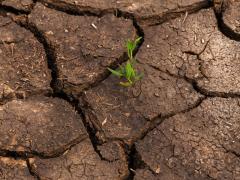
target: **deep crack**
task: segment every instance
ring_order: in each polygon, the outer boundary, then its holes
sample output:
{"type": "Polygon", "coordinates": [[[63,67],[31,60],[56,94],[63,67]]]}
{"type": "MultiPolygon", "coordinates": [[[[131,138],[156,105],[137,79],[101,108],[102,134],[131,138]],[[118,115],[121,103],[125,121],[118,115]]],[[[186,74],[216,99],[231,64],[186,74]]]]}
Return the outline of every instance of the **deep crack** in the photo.
{"type": "Polygon", "coordinates": [[[176,9],[171,10],[166,13],[163,14],[162,17],[159,17],[159,15],[156,15],[151,17],[147,17],[142,20],[143,21],[148,21],[148,24],[150,26],[156,26],[168,21],[172,19],[175,19],[187,13],[187,14],[191,14],[196,13],[201,10],[203,9],[207,9],[211,7],[212,5],[211,0],[207,0],[207,1],[198,2],[198,3],[184,7],[179,7],[176,9]],[[151,23],[149,23],[150,20],[151,23]]]}
{"type": "Polygon", "coordinates": [[[48,3],[43,1],[44,0],[40,0],[40,2],[49,8],[64,12],[71,15],[83,16],[81,15],[94,16],[101,17],[107,14],[113,14],[117,16],[120,14],[125,17],[130,17],[135,19],[139,21],[140,23],[145,24],[152,26],[158,25],[171,19],[174,19],[186,13],[187,12],[191,14],[191,13],[195,13],[202,9],[211,7],[212,5],[211,0],[208,0],[199,2],[183,7],[177,7],[176,9],[170,10],[162,15],[160,14],[153,15],[149,16],[140,16],[136,15],[132,12],[123,11],[116,7],[109,8],[103,9],[102,10],[97,8],[86,6],[75,6],[69,3],[63,2],[59,2],[55,4],[48,3]]]}
{"type": "Polygon", "coordinates": [[[240,41],[240,34],[237,33],[232,30],[234,29],[232,29],[224,23],[223,16],[223,14],[225,10],[224,8],[219,12],[218,13],[215,9],[215,15],[217,20],[218,26],[219,31],[223,33],[221,34],[223,34],[230,39],[236,41],[240,41]]]}
{"type": "MultiPolygon", "coordinates": [[[[107,161],[107,159],[103,158],[100,152],[97,148],[97,146],[103,144],[98,139],[96,135],[96,130],[87,122],[84,114],[81,108],[78,104],[79,104],[78,99],[74,96],[72,94],[68,94],[63,91],[63,85],[61,80],[59,80],[59,74],[57,65],[56,60],[56,53],[54,48],[46,39],[42,32],[39,31],[37,27],[33,24],[28,22],[24,23],[20,23],[18,22],[19,25],[31,31],[41,44],[43,44],[46,54],[48,62],[48,67],[51,71],[52,80],[51,83],[51,88],[53,89],[53,93],[52,95],[53,97],[57,97],[67,101],[76,109],[81,117],[82,117],[84,126],[87,131],[92,144],[95,151],[99,156],[102,160],[107,161]]],[[[139,45],[135,51],[134,54],[136,54],[143,42],[144,38],[144,34],[142,29],[138,24],[134,17],[122,15],[119,11],[119,13],[117,13],[117,17],[122,17],[131,19],[138,35],[142,37],[141,43],[139,45]]],[[[97,85],[106,79],[110,74],[111,73],[106,70],[106,74],[101,76],[100,80],[93,84],[89,87],[84,90],[86,90],[94,86],[95,85],[97,85]]],[[[127,57],[125,52],[120,61],[122,63],[126,61],[127,57]]],[[[42,158],[49,158],[42,155],[36,153],[32,153],[42,158]]],[[[117,67],[117,63],[113,65],[109,67],[117,67]]],[[[20,156],[28,157],[28,155],[21,155],[20,156]]],[[[78,14],[81,15],[86,15],[85,12],[82,14],[78,14]]],[[[91,16],[94,14],[88,14],[91,16]]]]}
{"type": "Polygon", "coordinates": [[[135,145],[134,145],[129,148],[128,146],[128,152],[129,150],[128,155],[128,164],[129,162],[128,166],[130,174],[129,175],[126,179],[127,180],[134,180],[134,175],[135,177],[136,170],[141,169],[148,169],[154,176],[156,173],[142,160],[141,156],[136,149],[135,145]]]}
{"type": "Polygon", "coordinates": [[[30,13],[23,10],[15,9],[15,8],[10,6],[0,5],[0,10],[3,11],[10,13],[12,13],[16,15],[27,15],[30,13]]]}

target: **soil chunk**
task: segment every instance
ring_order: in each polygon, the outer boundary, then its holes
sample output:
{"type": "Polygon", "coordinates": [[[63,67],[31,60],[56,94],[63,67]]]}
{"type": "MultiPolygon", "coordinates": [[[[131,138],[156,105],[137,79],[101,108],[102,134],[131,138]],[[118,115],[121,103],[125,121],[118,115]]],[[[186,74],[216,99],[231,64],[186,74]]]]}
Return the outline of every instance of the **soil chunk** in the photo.
{"type": "Polygon", "coordinates": [[[171,0],[140,0],[136,1],[132,0],[104,0],[100,1],[96,0],[87,0],[89,1],[81,0],[42,0],[48,5],[60,9],[64,11],[70,11],[78,13],[82,13],[82,12],[98,14],[98,15],[110,12],[114,13],[118,13],[117,9],[125,14],[131,14],[137,19],[139,23],[150,24],[159,23],[171,18],[178,16],[180,14],[185,14],[187,10],[190,13],[209,6],[209,1],[205,0],[183,0],[179,1],[171,0]]]}
{"type": "Polygon", "coordinates": [[[221,13],[223,14],[222,16],[224,25],[228,28],[226,30],[227,32],[225,33],[232,33],[232,38],[237,38],[235,39],[240,40],[240,10],[239,12],[240,6],[240,1],[239,1],[230,0],[226,2],[226,6],[223,12],[221,13]]]}
{"type": "Polygon", "coordinates": [[[231,40],[219,31],[216,18],[213,9],[205,9],[207,10],[202,10],[195,14],[191,14],[186,17],[182,17],[169,21],[158,26],[154,26],[145,28],[145,40],[143,45],[137,55],[137,59],[141,62],[149,64],[165,72],[189,79],[190,81],[194,81],[203,94],[223,96],[234,95],[240,95],[240,62],[240,43],[236,41],[231,40]]]}
{"type": "Polygon", "coordinates": [[[31,9],[33,5],[34,4],[32,0],[3,0],[2,3],[2,5],[13,8],[17,10],[28,12],[30,12],[31,9]]]}
{"type": "Polygon", "coordinates": [[[22,160],[16,160],[12,158],[2,157],[0,157],[0,178],[3,180],[33,180],[35,179],[30,173],[28,169],[26,161],[22,160]]]}
{"type": "MultiPolygon", "coordinates": [[[[56,158],[46,159],[34,158],[30,161],[32,172],[36,173],[42,179],[52,179],[50,180],[60,179],[69,180],[67,179],[77,180],[82,179],[80,180],[91,179],[104,180],[109,179],[114,180],[125,179],[128,175],[127,163],[126,159],[121,157],[117,160],[112,162],[105,161],[100,159],[100,158],[94,150],[89,139],[87,139],[75,146],[68,151],[62,156],[56,158]]],[[[106,149],[106,150],[110,151],[113,149],[106,149]]]]}
{"type": "Polygon", "coordinates": [[[30,156],[33,154],[46,157],[49,157],[57,155],[63,152],[68,148],[86,138],[86,132],[80,117],[72,107],[67,102],[60,99],[43,97],[39,96],[25,101],[18,100],[14,100],[0,107],[0,137],[1,135],[0,144],[0,148],[3,152],[7,151],[16,152],[25,156],[30,156]]]}
{"type": "Polygon", "coordinates": [[[240,151],[240,143],[239,132],[240,128],[239,123],[240,111],[238,99],[211,98],[206,100],[198,107],[186,113],[181,113],[166,120],[159,126],[147,135],[144,139],[139,141],[136,146],[137,150],[140,154],[142,159],[152,171],[156,173],[158,178],[165,177],[164,179],[172,179],[167,177],[177,176],[181,179],[239,179],[240,175],[239,167],[240,163],[239,155],[240,151]],[[161,170],[157,173],[157,169],[161,170]]]}
{"type": "Polygon", "coordinates": [[[119,85],[119,79],[111,76],[98,86],[84,93],[84,97],[80,100],[88,121],[98,130],[99,137],[109,139],[122,139],[128,142],[132,141],[138,134],[145,130],[145,126],[152,120],[158,117],[165,117],[170,115],[187,109],[191,107],[203,97],[196,92],[190,84],[184,80],[169,75],[147,65],[139,64],[138,69],[139,71],[144,72],[144,78],[132,87],[126,88],[119,85]]]}
{"type": "Polygon", "coordinates": [[[13,22],[8,18],[2,17],[0,16],[0,77],[0,103],[7,99],[11,99],[17,96],[23,98],[35,94],[47,93],[51,92],[50,84],[51,78],[50,72],[47,65],[47,61],[45,52],[43,46],[37,40],[31,32],[19,26],[13,22]]]}
{"type": "Polygon", "coordinates": [[[70,93],[79,93],[84,89],[94,84],[106,76],[108,72],[107,67],[112,65],[121,63],[124,60],[123,55],[125,51],[125,44],[127,39],[134,39],[136,36],[136,32],[131,20],[129,20],[122,18],[118,18],[113,15],[107,15],[100,18],[92,16],[73,16],[47,8],[38,3],[29,17],[29,22],[38,29],[39,32],[43,34],[49,44],[55,53],[56,59],[56,64],[58,71],[58,79],[61,83],[65,92],[70,93]]]}

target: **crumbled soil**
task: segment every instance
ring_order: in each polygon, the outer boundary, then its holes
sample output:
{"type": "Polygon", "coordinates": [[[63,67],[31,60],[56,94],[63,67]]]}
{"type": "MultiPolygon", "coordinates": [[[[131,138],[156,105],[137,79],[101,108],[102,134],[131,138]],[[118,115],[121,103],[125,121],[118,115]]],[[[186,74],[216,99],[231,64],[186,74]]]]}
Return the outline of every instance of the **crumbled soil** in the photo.
{"type": "Polygon", "coordinates": [[[107,0],[100,1],[96,0],[0,0],[0,150],[0,179],[10,180],[14,179],[67,180],[92,179],[135,180],[166,180],[240,180],[240,64],[239,1],[229,0],[184,0],[180,1],[166,0],[159,1],[107,0]],[[136,70],[144,74],[143,78],[128,88],[118,85],[123,80],[111,75],[107,68],[116,68],[127,61],[127,54],[125,44],[128,39],[134,39],[139,36],[143,37],[134,54],[137,60],[136,70]]]}

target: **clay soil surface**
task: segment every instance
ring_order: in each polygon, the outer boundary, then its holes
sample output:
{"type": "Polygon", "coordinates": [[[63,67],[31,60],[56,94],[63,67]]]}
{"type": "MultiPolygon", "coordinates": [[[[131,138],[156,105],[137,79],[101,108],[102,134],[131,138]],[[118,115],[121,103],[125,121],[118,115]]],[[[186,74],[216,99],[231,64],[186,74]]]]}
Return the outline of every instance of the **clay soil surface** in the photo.
{"type": "Polygon", "coordinates": [[[0,180],[7,180],[167,180],[240,180],[240,0],[232,0],[118,0],[0,0],[0,180]],[[125,44],[128,39],[134,39],[140,36],[143,37],[135,52],[137,70],[144,73],[143,78],[132,86],[127,88],[119,85],[119,79],[109,73],[107,67],[116,68],[127,61],[127,56],[125,44]]]}

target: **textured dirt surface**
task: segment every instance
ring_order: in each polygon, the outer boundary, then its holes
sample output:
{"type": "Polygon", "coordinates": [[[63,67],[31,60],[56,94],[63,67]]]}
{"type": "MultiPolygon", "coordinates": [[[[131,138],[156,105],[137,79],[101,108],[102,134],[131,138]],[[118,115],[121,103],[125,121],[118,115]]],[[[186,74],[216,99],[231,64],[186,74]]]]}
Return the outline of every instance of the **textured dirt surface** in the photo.
{"type": "Polygon", "coordinates": [[[29,172],[26,161],[22,160],[16,160],[12,158],[2,157],[0,159],[0,178],[4,180],[12,179],[17,180],[33,180],[35,179],[29,172]]]}
{"type": "Polygon", "coordinates": [[[30,12],[31,8],[32,10],[33,4],[34,4],[32,0],[0,0],[2,1],[1,4],[6,7],[11,8],[24,12],[30,12]]]}
{"type": "Polygon", "coordinates": [[[0,0],[0,175],[0,179],[9,180],[39,179],[44,180],[94,180],[144,180],[240,180],[240,56],[240,35],[239,30],[240,2],[236,0],[149,0],[102,0],[0,0]],[[119,86],[121,80],[110,74],[106,67],[116,68],[127,61],[127,56],[125,44],[128,39],[134,39],[139,36],[143,37],[134,54],[137,60],[136,69],[144,73],[144,77],[130,88],[119,86]]]}
{"type": "Polygon", "coordinates": [[[87,118],[99,132],[98,134],[103,141],[106,139],[120,139],[130,143],[136,139],[141,131],[145,131],[149,125],[149,121],[153,121],[158,118],[165,117],[195,106],[204,97],[195,91],[191,85],[184,80],[173,77],[159,71],[145,64],[141,64],[138,68],[140,72],[144,72],[144,78],[140,83],[133,87],[126,89],[125,87],[121,87],[116,83],[120,80],[114,77],[110,77],[98,86],[86,92],[83,96],[81,102],[87,118]]]}
{"type": "Polygon", "coordinates": [[[231,40],[220,32],[218,28],[217,20],[212,9],[205,10],[202,10],[195,14],[189,15],[186,17],[180,17],[157,26],[152,26],[145,29],[145,41],[137,57],[140,62],[146,62],[152,66],[161,70],[162,71],[175,75],[186,78],[190,81],[194,81],[199,90],[204,94],[219,95],[234,94],[239,95],[240,84],[239,49],[240,45],[238,41],[231,40]]]}
{"type": "Polygon", "coordinates": [[[77,143],[86,137],[86,132],[80,118],[77,114],[75,110],[67,102],[60,99],[54,98],[55,99],[44,97],[36,97],[25,101],[15,100],[8,103],[1,107],[0,110],[1,123],[0,127],[1,131],[0,130],[1,138],[0,143],[2,151],[10,151],[20,153],[22,153],[26,155],[31,154],[38,154],[42,156],[53,156],[59,153],[63,152],[72,145],[77,143]]]}
{"type": "Polygon", "coordinates": [[[151,132],[142,140],[137,143],[137,149],[142,159],[155,174],[156,178],[171,179],[173,177],[177,177],[175,179],[240,179],[240,171],[239,167],[240,163],[239,155],[240,143],[239,131],[240,127],[239,122],[239,113],[240,108],[238,99],[211,98],[211,99],[206,100],[198,107],[186,113],[180,113],[168,119],[151,132]]]}
{"type": "Polygon", "coordinates": [[[224,11],[222,14],[223,24],[224,24],[226,29],[230,32],[231,32],[234,37],[234,35],[237,36],[239,40],[240,38],[240,13],[239,15],[240,1],[238,0],[233,0],[225,2],[224,11]]]}
{"type": "Polygon", "coordinates": [[[100,1],[96,0],[91,0],[87,1],[83,0],[43,0],[46,5],[67,11],[72,11],[76,13],[80,13],[84,11],[88,13],[99,15],[108,13],[109,12],[124,14],[129,15],[133,15],[137,19],[139,23],[150,24],[159,23],[171,18],[175,17],[180,14],[184,14],[187,11],[192,12],[197,10],[208,6],[209,2],[205,0],[183,0],[179,1],[171,0],[140,0],[136,1],[132,0],[104,0],[100,1]]]}
{"type": "Polygon", "coordinates": [[[71,179],[76,180],[81,179],[85,180],[86,179],[125,179],[128,175],[128,169],[125,155],[121,149],[111,148],[111,146],[102,147],[103,151],[107,151],[111,154],[105,156],[114,159],[107,161],[103,160],[97,155],[92,146],[90,140],[85,140],[68,151],[58,158],[48,159],[40,159],[38,158],[30,159],[31,171],[35,173],[41,179],[71,179]],[[114,150],[114,154],[110,153],[114,150]]]}
{"type": "Polygon", "coordinates": [[[51,77],[50,72],[47,66],[47,61],[45,52],[43,47],[41,43],[39,43],[32,33],[25,29],[19,26],[13,22],[8,18],[0,17],[0,32],[1,30],[0,39],[0,71],[0,104],[7,99],[13,98],[17,96],[26,97],[33,94],[47,93],[51,91],[50,85],[51,77]]]}
{"type": "Polygon", "coordinates": [[[71,16],[64,13],[49,9],[38,3],[31,14],[30,13],[29,20],[30,24],[39,30],[45,37],[47,41],[55,52],[57,69],[59,77],[57,78],[61,81],[62,87],[66,92],[73,92],[73,88],[78,93],[101,79],[107,71],[106,67],[115,65],[123,60],[123,54],[125,50],[124,43],[125,39],[132,39],[137,35],[131,21],[122,18],[118,18],[113,15],[107,15],[100,18],[92,16],[83,16],[79,17],[75,16],[71,16]]]}

